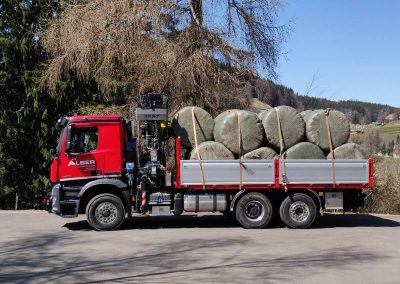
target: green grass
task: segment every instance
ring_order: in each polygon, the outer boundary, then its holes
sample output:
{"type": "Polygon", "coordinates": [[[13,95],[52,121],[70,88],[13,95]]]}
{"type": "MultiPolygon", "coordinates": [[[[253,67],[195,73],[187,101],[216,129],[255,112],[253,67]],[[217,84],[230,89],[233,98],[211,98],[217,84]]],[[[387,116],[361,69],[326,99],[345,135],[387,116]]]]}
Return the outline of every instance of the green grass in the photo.
{"type": "Polygon", "coordinates": [[[392,122],[391,122],[382,126],[376,126],[375,128],[379,133],[383,141],[383,142],[387,143],[393,140],[396,140],[397,135],[399,135],[400,137],[400,121],[394,121],[392,122]]]}

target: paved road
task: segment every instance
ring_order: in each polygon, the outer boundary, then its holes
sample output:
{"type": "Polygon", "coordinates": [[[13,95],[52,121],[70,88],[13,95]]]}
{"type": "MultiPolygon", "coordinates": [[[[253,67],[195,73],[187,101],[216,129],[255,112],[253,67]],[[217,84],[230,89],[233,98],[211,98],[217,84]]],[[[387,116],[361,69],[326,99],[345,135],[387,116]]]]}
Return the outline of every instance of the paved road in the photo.
{"type": "Polygon", "coordinates": [[[400,283],[400,216],[342,215],[328,215],[320,219],[316,228],[304,230],[287,229],[277,221],[270,228],[262,230],[246,230],[238,227],[234,221],[217,215],[206,216],[156,217],[138,217],[127,222],[120,231],[108,232],[93,232],[82,218],[64,219],[41,211],[22,211],[14,212],[0,211],[0,283],[46,283],[50,282],[67,283],[100,282],[139,283],[211,283],[282,283],[400,283]]]}

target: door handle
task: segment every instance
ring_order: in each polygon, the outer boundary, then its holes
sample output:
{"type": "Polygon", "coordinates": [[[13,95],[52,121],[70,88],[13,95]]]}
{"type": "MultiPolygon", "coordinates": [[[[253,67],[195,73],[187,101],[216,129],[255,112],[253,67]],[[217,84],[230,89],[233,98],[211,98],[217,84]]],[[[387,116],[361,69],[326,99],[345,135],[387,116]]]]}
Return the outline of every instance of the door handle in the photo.
{"type": "Polygon", "coordinates": [[[90,175],[91,173],[91,176],[98,176],[102,174],[101,170],[93,170],[95,171],[91,171],[90,175]]]}

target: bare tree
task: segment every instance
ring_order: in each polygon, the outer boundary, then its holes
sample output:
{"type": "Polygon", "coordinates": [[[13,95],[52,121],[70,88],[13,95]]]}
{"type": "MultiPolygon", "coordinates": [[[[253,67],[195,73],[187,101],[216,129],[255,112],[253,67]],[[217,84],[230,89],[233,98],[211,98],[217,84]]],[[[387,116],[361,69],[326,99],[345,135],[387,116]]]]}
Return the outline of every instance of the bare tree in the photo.
{"type": "Polygon", "coordinates": [[[381,109],[378,113],[377,120],[378,123],[382,123],[386,122],[386,117],[390,114],[390,110],[386,108],[383,108],[385,109],[381,109]]]}
{"type": "Polygon", "coordinates": [[[246,81],[252,78],[260,69],[268,77],[274,77],[281,44],[285,39],[289,31],[288,27],[275,24],[279,2],[275,0],[213,0],[209,1],[197,0],[91,0],[83,0],[65,6],[65,10],[44,32],[42,41],[50,56],[48,68],[43,79],[44,84],[50,92],[56,93],[57,83],[62,76],[72,71],[83,81],[95,80],[104,96],[110,97],[118,91],[133,96],[148,90],[168,92],[178,108],[182,104],[195,104],[204,106],[212,110],[223,107],[223,102],[240,105],[245,104],[238,94],[246,81]]]}
{"type": "Polygon", "coordinates": [[[381,138],[378,131],[373,129],[370,129],[365,132],[363,144],[364,149],[366,153],[370,156],[377,154],[379,151],[380,150],[381,138]]]}

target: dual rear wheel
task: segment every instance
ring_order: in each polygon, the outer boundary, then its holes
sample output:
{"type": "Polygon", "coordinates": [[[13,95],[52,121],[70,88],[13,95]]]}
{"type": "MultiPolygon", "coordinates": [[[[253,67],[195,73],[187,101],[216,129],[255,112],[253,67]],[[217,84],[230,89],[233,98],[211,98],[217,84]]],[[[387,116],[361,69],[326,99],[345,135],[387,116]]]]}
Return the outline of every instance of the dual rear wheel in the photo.
{"type": "Polygon", "coordinates": [[[316,219],[317,213],[317,206],[313,198],[306,194],[302,193],[294,193],[286,197],[281,204],[279,212],[281,219],[288,227],[293,228],[306,228],[312,225],[316,219]]]}
{"type": "MultiPolygon", "coordinates": [[[[237,221],[241,224],[242,227],[249,229],[257,229],[266,227],[272,218],[273,208],[269,199],[266,195],[256,192],[250,192],[241,197],[236,206],[235,212],[237,221]]],[[[307,228],[313,224],[317,215],[317,206],[315,200],[307,194],[301,193],[294,193],[286,197],[280,205],[279,213],[282,220],[289,228],[307,228]]]]}

